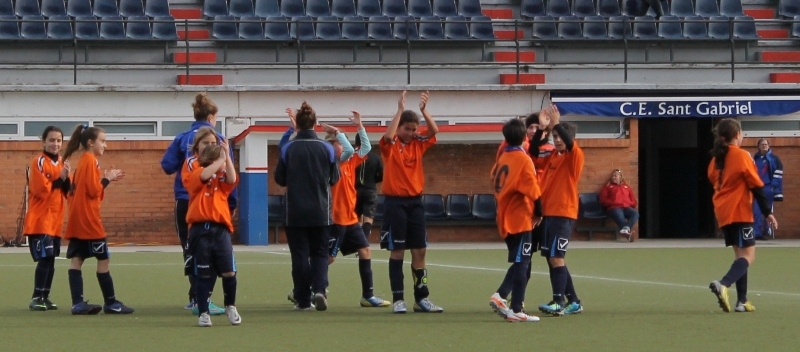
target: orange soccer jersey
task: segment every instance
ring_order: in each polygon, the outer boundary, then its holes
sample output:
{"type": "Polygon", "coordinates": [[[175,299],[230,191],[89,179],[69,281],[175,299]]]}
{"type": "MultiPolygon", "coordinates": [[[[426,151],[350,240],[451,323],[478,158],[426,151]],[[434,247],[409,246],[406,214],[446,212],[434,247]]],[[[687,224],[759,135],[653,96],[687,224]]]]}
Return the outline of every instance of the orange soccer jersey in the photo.
{"type": "Polygon", "coordinates": [[[27,213],[25,217],[23,234],[28,235],[39,235],[43,234],[58,237],[62,237],[63,218],[65,206],[63,193],[60,188],[54,187],[54,182],[58,180],[64,166],[63,159],[59,156],[55,161],[48,154],[42,153],[32,159],[29,170],[28,204],[27,213]]]}
{"type": "Polygon", "coordinates": [[[532,161],[524,150],[518,147],[511,147],[501,154],[492,171],[493,186],[497,203],[497,210],[496,221],[500,236],[504,238],[511,234],[516,234],[532,230],[533,226],[534,204],[535,200],[540,198],[541,193],[532,161]]]}
{"type": "Polygon", "coordinates": [[[357,196],[355,185],[355,169],[365,161],[367,156],[360,157],[357,152],[351,158],[346,161],[339,163],[340,175],[339,181],[331,188],[333,199],[333,220],[336,225],[348,226],[358,223],[358,217],[355,211],[355,207],[357,196]]]}
{"type": "Polygon", "coordinates": [[[550,156],[546,157],[542,188],[542,204],[543,216],[553,216],[564,217],[572,219],[577,219],[578,215],[578,191],[577,187],[584,164],[584,153],[575,141],[572,150],[568,152],[561,153],[554,151],[550,156]]]}
{"type": "Polygon", "coordinates": [[[84,152],[80,158],[72,178],[73,187],[69,197],[68,221],[65,236],[68,240],[73,238],[85,240],[104,239],[106,235],[100,216],[100,204],[104,197],[104,187],[101,181],[101,173],[98,160],[92,152],[84,152]]]}
{"type": "Polygon", "coordinates": [[[712,158],[708,168],[708,177],[714,188],[713,203],[718,223],[720,227],[736,222],[753,222],[753,197],[751,189],[764,186],[756,170],[752,157],[745,151],[734,145],[729,145],[729,149],[725,159],[725,165],[722,171],[722,178],[720,183],[719,171],[715,166],[715,158],[712,158]]]}
{"type": "Polygon", "coordinates": [[[422,158],[427,149],[436,144],[436,138],[422,135],[413,138],[410,143],[404,144],[395,136],[392,142],[386,142],[385,138],[381,138],[379,142],[382,158],[384,161],[384,174],[382,190],[383,194],[388,196],[407,197],[412,197],[421,195],[424,187],[424,175],[423,171],[422,158]]]}
{"type": "Polygon", "coordinates": [[[228,197],[235,187],[239,180],[233,184],[229,184],[225,182],[226,173],[223,171],[216,172],[210,179],[205,182],[201,180],[201,174],[204,168],[200,167],[195,157],[187,159],[183,169],[190,171],[187,173],[182,173],[183,183],[189,194],[189,205],[186,217],[186,220],[190,227],[196,223],[211,222],[223,224],[227,226],[230,232],[234,232],[228,201],[228,197]]]}

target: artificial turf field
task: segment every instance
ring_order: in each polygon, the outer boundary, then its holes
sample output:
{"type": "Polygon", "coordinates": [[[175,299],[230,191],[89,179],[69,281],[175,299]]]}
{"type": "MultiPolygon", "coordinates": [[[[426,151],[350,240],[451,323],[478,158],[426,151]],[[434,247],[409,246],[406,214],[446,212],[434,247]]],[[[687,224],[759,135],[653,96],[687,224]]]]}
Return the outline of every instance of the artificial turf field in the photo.
{"type": "MultiPolygon", "coordinates": [[[[527,295],[528,312],[543,317],[539,323],[507,323],[491,311],[487,301],[502,279],[507,266],[505,250],[428,250],[429,285],[433,302],[446,308],[443,314],[412,313],[393,315],[389,308],[361,308],[358,304],[360,288],[356,258],[341,258],[330,268],[329,309],[324,312],[296,312],[285,298],[291,286],[289,255],[287,251],[237,251],[238,283],[237,306],[244,322],[232,327],[224,316],[213,316],[213,328],[197,328],[197,318],[184,309],[187,288],[179,253],[155,252],[140,246],[137,252],[115,252],[113,246],[111,268],[118,298],[137,312],[126,316],[71,316],[66,260],[58,260],[51,298],[60,307],[57,311],[31,312],[27,307],[32,289],[34,265],[25,250],[0,255],[0,332],[2,351],[48,350],[93,351],[164,351],[243,350],[294,351],[484,351],[797,351],[800,344],[797,327],[800,316],[800,247],[758,247],[756,264],[749,271],[750,298],[758,311],[750,313],[723,313],[707,287],[709,281],[722,277],[732,261],[732,249],[716,248],[664,248],[570,249],[567,261],[585,310],[583,314],[560,317],[542,316],[534,307],[551,299],[546,263],[536,255],[527,295]]],[[[390,300],[386,251],[373,251],[375,294],[390,300]]],[[[101,293],[94,274],[95,262],[89,259],[84,266],[85,299],[102,305],[101,293]]],[[[412,298],[411,275],[406,264],[406,299],[412,298]]],[[[212,299],[222,305],[221,281],[212,299]]],[[[731,301],[735,303],[735,289],[731,290],[731,301]]]]}

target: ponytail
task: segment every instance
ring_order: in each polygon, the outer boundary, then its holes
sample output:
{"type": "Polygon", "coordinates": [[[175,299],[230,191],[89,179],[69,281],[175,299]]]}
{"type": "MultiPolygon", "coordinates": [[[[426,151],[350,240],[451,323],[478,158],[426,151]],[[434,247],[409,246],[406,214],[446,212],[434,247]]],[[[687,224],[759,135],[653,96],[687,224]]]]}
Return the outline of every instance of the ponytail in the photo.
{"type": "Polygon", "coordinates": [[[313,129],[316,124],[316,117],[315,112],[311,106],[306,102],[304,101],[301,106],[297,113],[295,118],[296,122],[297,128],[301,130],[308,130],[313,129]]]}
{"type": "Polygon", "coordinates": [[[79,147],[83,147],[84,150],[88,148],[88,142],[91,140],[96,140],[99,134],[105,130],[95,127],[88,127],[88,125],[83,124],[77,126],[71,136],[65,150],[63,158],[68,160],[72,154],[77,151],[79,147]]]}
{"type": "Polygon", "coordinates": [[[714,159],[715,164],[715,168],[719,170],[717,189],[721,188],[722,180],[722,174],[725,167],[725,160],[729,150],[729,146],[741,131],[741,126],[739,122],[732,118],[725,118],[720,121],[714,129],[713,131],[715,138],[714,143],[714,147],[711,151],[711,154],[714,159]]]}
{"type": "Polygon", "coordinates": [[[206,93],[198,93],[195,98],[195,102],[192,105],[195,121],[207,121],[209,115],[214,115],[218,113],[218,109],[215,103],[208,97],[206,93]]]}

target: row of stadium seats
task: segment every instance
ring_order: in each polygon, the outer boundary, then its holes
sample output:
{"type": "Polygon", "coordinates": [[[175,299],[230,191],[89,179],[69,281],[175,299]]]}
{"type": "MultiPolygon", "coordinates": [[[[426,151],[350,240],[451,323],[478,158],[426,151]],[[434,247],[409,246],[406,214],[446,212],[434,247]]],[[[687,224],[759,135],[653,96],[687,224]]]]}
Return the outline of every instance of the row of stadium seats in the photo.
{"type": "MultiPolygon", "coordinates": [[[[537,16],[534,20],[532,35],[535,39],[550,40],[564,40],[591,39],[595,40],[628,38],[650,40],[713,39],[726,40],[731,38],[731,18],[723,16],[715,16],[710,19],[699,16],[691,16],[683,18],[675,16],[662,16],[658,21],[651,16],[639,16],[631,20],[626,16],[615,16],[608,19],[602,16],[590,16],[582,19],[576,16],[566,16],[556,19],[550,16],[537,16]]],[[[733,38],[743,40],[758,40],[754,18],[748,16],[737,16],[733,21],[733,38]]]]}
{"type": "Polygon", "coordinates": [[[207,18],[214,18],[221,15],[230,15],[235,17],[256,16],[264,18],[281,16],[290,18],[304,16],[318,17],[331,16],[342,18],[353,16],[361,16],[366,18],[376,16],[386,16],[392,18],[402,16],[413,16],[419,18],[426,16],[435,16],[443,18],[460,15],[469,18],[482,15],[480,0],[459,0],[457,5],[455,0],[412,0],[408,0],[408,7],[405,0],[381,0],[364,0],[358,0],[356,7],[355,0],[290,0],[254,0],[229,0],[229,6],[227,0],[205,0],[203,6],[203,15],[207,18]]]}
{"type": "Polygon", "coordinates": [[[777,11],[779,16],[788,19],[792,19],[796,16],[800,15],[800,0],[779,0],[778,5],[778,9],[777,11]]]}
{"type": "Polygon", "coordinates": [[[419,20],[411,16],[402,16],[391,19],[385,16],[374,16],[367,20],[359,16],[351,16],[341,19],[334,16],[325,16],[314,19],[309,16],[296,17],[287,22],[284,17],[269,17],[265,19],[255,16],[247,16],[239,19],[229,16],[215,16],[211,36],[220,40],[289,40],[293,39],[304,40],[392,40],[418,39],[439,40],[495,40],[491,19],[485,16],[477,16],[470,19],[460,16],[453,16],[443,19],[433,16],[426,16],[419,20]]]}
{"type": "MultiPolygon", "coordinates": [[[[594,0],[573,0],[570,7],[570,0],[543,0],[521,0],[520,14],[522,18],[531,19],[537,16],[543,16],[547,15],[555,17],[570,16],[577,16],[582,17],[598,15],[608,17],[623,15],[632,17],[642,15],[643,0],[597,0],[597,7],[594,0]]],[[[661,0],[664,15],[670,15],[679,17],[698,16],[709,18],[713,16],[720,16],[735,17],[744,15],[741,0],[673,0],[669,2],[661,0]]],[[[647,15],[655,16],[654,10],[649,9],[647,15]]],[[[785,1],[800,1],[800,0],[781,0],[785,1]]],[[[800,12],[800,5],[797,6],[800,12]]]]}
{"type": "Polygon", "coordinates": [[[86,16],[106,17],[113,16],[121,16],[125,17],[140,16],[157,17],[170,16],[168,0],[146,0],[146,4],[141,0],[119,0],[119,4],[114,0],[92,0],[71,0],[51,0],[41,0],[41,7],[39,0],[16,0],[12,4],[12,0],[0,0],[0,16],[16,16],[21,18],[27,16],[42,16],[46,17],[59,16],[69,16],[73,17],[86,16]]]}
{"type": "Polygon", "coordinates": [[[124,20],[119,16],[104,17],[100,21],[93,16],[79,17],[73,19],[68,16],[52,16],[47,20],[42,16],[24,16],[20,22],[15,16],[0,16],[0,40],[71,40],[75,39],[84,40],[121,40],[174,41],[178,39],[174,18],[170,16],[151,18],[144,16],[132,16],[124,20]]]}

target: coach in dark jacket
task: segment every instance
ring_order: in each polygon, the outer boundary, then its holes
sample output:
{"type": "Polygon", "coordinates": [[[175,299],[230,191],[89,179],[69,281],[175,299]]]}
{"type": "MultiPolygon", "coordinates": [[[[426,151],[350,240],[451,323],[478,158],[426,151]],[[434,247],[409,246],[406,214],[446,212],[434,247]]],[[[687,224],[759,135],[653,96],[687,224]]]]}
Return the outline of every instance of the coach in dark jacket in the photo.
{"type": "Polygon", "coordinates": [[[328,267],[328,228],[332,223],[332,199],[330,187],[339,180],[339,173],[334,150],[330,144],[318,138],[313,129],[316,124],[316,118],[313,110],[305,101],[296,115],[297,132],[295,139],[285,144],[281,149],[275,173],[275,180],[278,185],[286,187],[285,202],[285,219],[286,233],[292,260],[292,275],[294,286],[294,297],[297,302],[295,309],[302,310],[310,309],[312,300],[317,310],[327,310],[327,303],[325,295],[328,267]]]}

